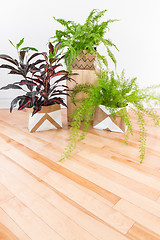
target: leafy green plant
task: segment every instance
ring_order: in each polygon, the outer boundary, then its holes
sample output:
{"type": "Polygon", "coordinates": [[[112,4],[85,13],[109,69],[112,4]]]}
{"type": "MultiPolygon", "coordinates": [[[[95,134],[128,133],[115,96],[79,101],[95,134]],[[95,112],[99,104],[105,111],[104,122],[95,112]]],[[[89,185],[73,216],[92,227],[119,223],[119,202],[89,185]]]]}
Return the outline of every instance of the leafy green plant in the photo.
{"type": "MultiPolygon", "coordinates": [[[[20,43],[14,44],[13,43],[10,39],[9,41],[13,47],[17,50],[18,54],[20,54],[19,58],[20,57],[21,59],[22,55],[22,51],[29,51],[30,50],[38,52],[39,51],[35,48],[31,47],[24,47],[20,48],[20,47],[24,42],[24,38],[23,38],[18,42],[20,43]]],[[[23,61],[23,58],[22,59],[23,61]]]]}
{"type": "Polygon", "coordinates": [[[63,97],[65,95],[70,95],[66,92],[69,91],[67,86],[62,83],[66,80],[73,81],[68,75],[68,71],[63,70],[57,71],[58,67],[62,67],[61,60],[64,56],[58,55],[58,49],[60,44],[58,44],[54,47],[50,42],[49,45],[49,55],[45,52],[41,53],[33,53],[28,59],[28,50],[37,50],[33,48],[20,48],[25,39],[22,39],[16,46],[10,41],[13,46],[15,47],[18,53],[18,60],[14,59],[8,55],[2,54],[0,55],[0,59],[2,59],[12,64],[11,65],[1,64],[0,68],[5,68],[10,70],[8,74],[15,74],[22,77],[20,81],[9,84],[1,88],[0,90],[16,89],[21,90],[25,93],[17,97],[11,101],[10,113],[18,103],[18,110],[21,110],[25,108],[33,108],[32,116],[39,111],[40,111],[42,106],[47,106],[55,104],[61,104],[66,106],[63,97]],[[38,58],[35,62],[31,62],[36,58],[34,57],[38,58]]]}
{"type": "Polygon", "coordinates": [[[126,78],[124,72],[119,76],[113,72],[109,72],[106,70],[102,70],[101,74],[98,74],[98,83],[93,85],[87,84],[77,85],[74,89],[71,95],[72,102],[75,104],[79,101],[81,103],[72,114],[72,120],[69,140],[69,144],[65,150],[61,159],[62,160],[69,157],[71,153],[75,148],[78,141],[84,139],[90,125],[96,108],[100,105],[105,105],[110,112],[115,117],[115,112],[117,108],[122,108],[118,113],[119,116],[121,116],[127,127],[127,131],[125,135],[125,143],[128,143],[129,134],[133,135],[133,126],[131,121],[130,116],[126,108],[127,106],[137,115],[139,128],[139,140],[140,162],[142,163],[145,155],[146,133],[146,122],[145,117],[149,116],[151,120],[153,120],[155,126],[159,126],[159,117],[154,109],[152,108],[151,103],[155,105],[160,104],[160,95],[156,95],[154,91],[158,86],[154,86],[143,89],[140,89],[137,83],[137,78],[130,79],[126,78]],[[87,93],[87,97],[82,99],[75,99],[78,92],[83,92],[87,93]],[[146,108],[146,103],[149,108],[146,108]]]}
{"type": "Polygon", "coordinates": [[[80,54],[82,54],[82,51],[85,50],[89,53],[94,52],[97,57],[99,61],[105,63],[103,64],[108,65],[108,62],[105,57],[95,50],[95,47],[99,46],[102,42],[106,48],[108,55],[114,63],[116,66],[116,60],[113,53],[111,52],[110,47],[114,47],[118,50],[116,46],[110,39],[106,39],[104,36],[107,31],[109,29],[108,25],[113,22],[118,21],[116,20],[112,20],[110,19],[106,21],[100,22],[101,18],[103,17],[107,10],[99,11],[101,10],[93,9],[87,18],[84,24],[76,23],[73,21],[67,21],[63,19],[56,19],[54,16],[53,18],[65,28],[62,32],[62,30],[56,30],[55,36],[54,36],[50,39],[53,39],[53,43],[56,43],[61,42],[61,46],[60,47],[63,51],[65,55],[65,63],[70,73],[71,71],[72,64],[76,57],[80,54]]]}

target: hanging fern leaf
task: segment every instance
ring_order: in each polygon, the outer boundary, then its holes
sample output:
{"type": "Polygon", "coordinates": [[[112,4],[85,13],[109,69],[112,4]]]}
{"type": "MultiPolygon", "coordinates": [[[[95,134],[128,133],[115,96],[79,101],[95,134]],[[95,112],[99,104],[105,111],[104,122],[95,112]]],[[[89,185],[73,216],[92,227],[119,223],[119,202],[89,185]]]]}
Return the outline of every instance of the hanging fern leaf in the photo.
{"type": "Polygon", "coordinates": [[[113,54],[107,46],[107,51],[110,58],[113,62],[115,64],[115,68],[117,63],[117,62],[113,54]]]}

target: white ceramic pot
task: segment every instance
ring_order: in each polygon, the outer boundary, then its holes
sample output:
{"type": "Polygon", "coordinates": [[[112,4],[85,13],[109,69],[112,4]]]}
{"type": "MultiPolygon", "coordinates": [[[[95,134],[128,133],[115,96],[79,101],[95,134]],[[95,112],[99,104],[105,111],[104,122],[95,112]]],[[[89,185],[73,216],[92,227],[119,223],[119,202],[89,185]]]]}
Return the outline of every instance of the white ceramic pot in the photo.
{"type": "Polygon", "coordinates": [[[103,105],[99,105],[98,109],[97,107],[96,110],[96,111],[94,115],[93,122],[93,128],[97,129],[113,131],[114,132],[124,133],[126,130],[126,126],[123,120],[118,114],[118,113],[122,108],[113,109],[115,114],[116,118],[115,120],[112,115],[108,109],[103,105]]]}
{"type": "Polygon", "coordinates": [[[29,115],[28,128],[30,132],[42,131],[46,130],[62,128],[61,110],[61,106],[58,104],[53,104],[55,105],[47,106],[42,106],[42,109],[38,112],[32,116],[32,113],[33,109],[28,109],[29,115]]]}

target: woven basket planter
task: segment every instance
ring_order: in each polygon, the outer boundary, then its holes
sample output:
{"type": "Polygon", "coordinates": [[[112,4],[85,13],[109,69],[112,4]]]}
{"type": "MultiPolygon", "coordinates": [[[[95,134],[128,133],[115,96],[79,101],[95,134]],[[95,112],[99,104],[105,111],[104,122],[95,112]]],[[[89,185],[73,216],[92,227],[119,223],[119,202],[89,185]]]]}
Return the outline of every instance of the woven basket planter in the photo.
{"type": "Polygon", "coordinates": [[[115,112],[116,119],[114,119],[112,115],[110,113],[106,108],[104,105],[99,105],[96,109],[93,120],[93,128],[97,129],[113,131],[114,132],[124,133],[126,130],[127,129],[125,124],[123,120],[118,114],[118,113],[121,109],[122,108],[117,108],[117,110],[115,112]]]}
{"type": "Polygon", "coordinates": [[[57,129],[62,128],[61,110],[61,106],[58,104],[53,104],[55,105],[47,106],[42,106],[42,107],[41,111],[37,112],[36,114],[32,116],[32,109],[28,109],[29,116],[28,127],[29,131],[32,132],[48,130],[53,129],[57,129]]]}
{"type": "Polygon", "coordinates": [[[72,65],[72,69],[75,70],[75,69],[88,70],[94,70],[96,67],[96,55],[93,53],[89,53],[88,55],[86,50],[83,50],[81,54],[78,56],[77,57],[74,61],[72,65]]]}

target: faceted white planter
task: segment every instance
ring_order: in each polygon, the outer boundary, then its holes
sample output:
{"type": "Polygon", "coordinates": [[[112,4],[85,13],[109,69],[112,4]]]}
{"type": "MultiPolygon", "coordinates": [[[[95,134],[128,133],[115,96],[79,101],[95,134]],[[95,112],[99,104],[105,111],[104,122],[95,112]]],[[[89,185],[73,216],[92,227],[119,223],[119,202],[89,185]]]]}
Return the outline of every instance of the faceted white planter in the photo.
{"type": "Polygon", "coordinates": [[[28,109],[29,115],[29,117],[28,128],[30,132],[42,131],[46,130],[62,128],[61,110],[61,108],[59,104],[53,104],[55,105],[47,106],[42,106],[42,109],[37,113],[32,116],[32,113],[33,109],[28,109]]]}
{"type": "Polygon", "coordinates": [[[126,130],[126,126],[122,118],[117,114],[121,109],[122,108],[117,108],[116,111],[114,110],[116,117],[116,119],[114,119],[109,110],[108,111],[104,105],[99,105],[99,107],[97,107],[93,118],[93,128],[98,129],[105,130],[109,130],[115,132],[124,133],[126,130]]]}

